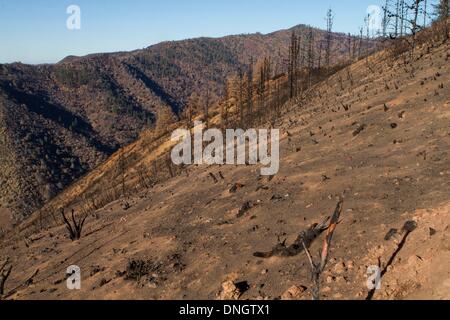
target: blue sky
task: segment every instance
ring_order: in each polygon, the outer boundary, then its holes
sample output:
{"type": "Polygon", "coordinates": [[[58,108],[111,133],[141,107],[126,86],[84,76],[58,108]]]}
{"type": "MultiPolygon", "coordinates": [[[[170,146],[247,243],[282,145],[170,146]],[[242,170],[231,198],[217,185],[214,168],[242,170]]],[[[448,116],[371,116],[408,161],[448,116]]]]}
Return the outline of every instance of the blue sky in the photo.
{"type": "Polygon", "coordinates": [[[296,25],[302,23],[324,28],[326,10],[331,7],[335,13],[334,31],[358,33],[369,5],[381,5],[385,0],[204,0],[59,0],[0,0],[0,63],[19,61],[26,63],[51,63],[56,62],[68,55],[84,55],[90,53],[140,49],[159,42],[169,40],[177,40],[202,36],[218,37],[224,35],[259,32],[266,33],[296,25]],[[69,31],[66,26],[66,21],[69,16],[66,12],[67,7],[73,4],[81,8],[81,29],[69,31]]]}

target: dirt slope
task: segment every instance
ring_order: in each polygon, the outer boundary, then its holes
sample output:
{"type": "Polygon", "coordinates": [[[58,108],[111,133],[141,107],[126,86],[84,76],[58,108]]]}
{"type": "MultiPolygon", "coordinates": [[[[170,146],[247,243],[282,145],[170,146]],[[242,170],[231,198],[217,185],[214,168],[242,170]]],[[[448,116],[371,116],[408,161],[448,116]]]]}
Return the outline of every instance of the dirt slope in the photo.
{"type": "MultiPolygon", "coordinates": [[[[127,199],[131,207],[125,211],[120,200],[99,210],[87,222],[85,235],[79,242],[70,242],[62,226],[25,238],[17,236],[1,243],[0,257],[10,256],[15,267],[6,289],[17,287],[38,268],[39,272],[32,283],[9,298],[23,299],[216,299],[225,280],[230,280],[246,288],[240,299],[272,299],[280,297],[291,287],[311,287],[307,257],[302,253],[295,257],[262,259],[253,257],[254,251],[269,251],[280,239],[292,243],[301,231],[331,214],[340,195],[345,197],[343,217],[333,242],[332,259],[325,274],[322,292],[325,299],[365,299],[368,295],[366,272],[368,266],[381,264],[387,271],[374,299],[450,298],[450,240],[450,156],[449,45],[426,45],[416,50],[414,62],[401,58],[391,62],[383,52],[365,61],[360,61],[315,87],[308,98],[292,105],[276,126],[282,129],[281,170],[272,180],[259,177],[259,168],[251,166],[191,167],[187,173],[127,199]],[[82,269],[82,289],[77,291],[66,290],[65,269],[74,263],[82,269]],[[412,219],[418,226],[409,236],[391,265],[386,265],[402,241],[402,226],[412,219]],[[236,182],[244,185],[233,194],[229,190],[236,182]],[[390,229],[397,229],[399,233],[385,240],[390,229]],[[135,273],[140,260],[141,276],[135,273]],[[219,181],[215,183],[209,173],[215,174],[219,181]]],[[[311,252],[318,252],[321,243],[314,243],[311,252]]],[[[295,298],[310,299],[307,291],[295,298]]]]}

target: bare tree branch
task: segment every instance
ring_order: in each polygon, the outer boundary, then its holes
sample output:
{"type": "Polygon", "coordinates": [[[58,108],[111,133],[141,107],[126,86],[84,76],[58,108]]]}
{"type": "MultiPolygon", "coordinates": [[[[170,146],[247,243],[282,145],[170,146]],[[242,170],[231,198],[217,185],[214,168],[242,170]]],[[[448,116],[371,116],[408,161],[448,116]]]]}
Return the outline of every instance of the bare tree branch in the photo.
{"type": "Polygon", "coordinates": [[[302,240],[302,245],[311,266],[311,275],[314,285],[311,291],[312,291],[313,299],[316,300],[320,300],[320,283],[321,275],[325,269],[327,264],[330,251],[331,244],[333,236],[339,222],[340,217],[342,212],[343,204],[343,198],[338,203],[335,210],[333,215],[331,218],[330,223],[327,229],[327,233],[324,241],[320,258],[320,263],[315,263],[306,243],[302,240]]]}

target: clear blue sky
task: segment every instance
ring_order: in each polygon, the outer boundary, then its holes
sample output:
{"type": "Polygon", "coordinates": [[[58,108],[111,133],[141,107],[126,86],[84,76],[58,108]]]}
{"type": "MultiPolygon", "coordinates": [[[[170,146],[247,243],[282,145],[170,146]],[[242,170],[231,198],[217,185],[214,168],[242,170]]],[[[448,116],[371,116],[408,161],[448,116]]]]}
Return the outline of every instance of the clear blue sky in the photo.
{"type": "Polygon", "coordinates": [[[302,23],[324,28],[326,10],[331,7],[335,13],[334,31],[356,33],[362,24],[368,5],[381,5],[385,0],[202,0],[43,0],[0,0],[0,63],[19,61],[26,63],[49,63],[56,62],[68,55],[83,55],[91,53],[139,49],[166,40],[176,40],[204,36],[215,37],[232,34],[261,32],[266,33],[296,25],[302,23]],[[73,4],[81,7],[81,29],[69,31],[66,27],[66,21],[69,16],[66,12],[67,7],[73,4]]]}

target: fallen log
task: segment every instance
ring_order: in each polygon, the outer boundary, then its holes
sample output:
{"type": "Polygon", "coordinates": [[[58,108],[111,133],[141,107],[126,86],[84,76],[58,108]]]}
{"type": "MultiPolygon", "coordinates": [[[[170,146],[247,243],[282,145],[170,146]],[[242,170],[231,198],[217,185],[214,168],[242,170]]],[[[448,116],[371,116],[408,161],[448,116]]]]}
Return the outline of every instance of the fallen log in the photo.
{"type": "Polygon", "coordinates": [[[296,240],[289,246],[286,245],[286,241],[277,244],[271,251],[267,252],[256,252],[252,255],[259,258],[284,257],[292,257],[302,253],[305,249],[309,249],[312,244],[322,233],[326,231],[331,231],[328,229],[333,228],[337,225],[336,216],[339,220],[339,216],[342,209],[342,205],[343,201],[340,201],[337,206],[335,214],[331,217],[327,217],[322,223],[318,224],[317,223],[312,225],[306,230],[301,232],[296,240]]]}

